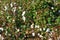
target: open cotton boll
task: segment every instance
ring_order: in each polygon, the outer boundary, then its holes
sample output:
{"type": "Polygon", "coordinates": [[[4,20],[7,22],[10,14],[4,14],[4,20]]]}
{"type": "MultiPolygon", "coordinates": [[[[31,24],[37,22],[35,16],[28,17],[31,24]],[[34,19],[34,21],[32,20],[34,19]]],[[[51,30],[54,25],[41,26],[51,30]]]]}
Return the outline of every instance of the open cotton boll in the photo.
{"type": "Polygon", "coordinates": [[[17,29],[17,33],[18,32],[21,30],[17,29]]]}
{"type": "Polygon", "coordinates": [[[35,36],[35,33],[33,31],[32,36],[35,36]]]}
{"type": "Polygon", "coordinates": [[[6,30],[5,35],[7,35],[8,31],[7,32],[6,30]]]}
{"type": "Polygon", "coordinates": [[[23,11],[22,16],[26,15],[25,14],[25,11],[23,11]]]}
{"type": "Polygon", "coordinates": [[[54,7],[51,7],[51,9],[54,9],[54,7]]]}
{"type": "Polygon", "coordinates": [[[39,32],[38,35],[39,37],[43,37],[39,32]]]}
{"type": "Polygon", "coordinates": [[[47,24],[47,26],[50,26],[52,24],[47,24]]]}
{"type": "Polygon", "coordinates": [[[1,11],[1,14],[3,14],[3,11],[1,11]]]}
{"type": "Polygon", "coordinates": [[[10,6],[13,7],[13,5],[14,4],[10,3],[10,6]]]}
{"type": "Polygon", "coordinates": [[[4,6],[5,10],[4,8],[5,12],[8,8],[7,6],[4,6]]]}
{"type": "Polygon", "coordinates": [[[8,19],[12,16],[7,16],[7,20],[8,19]]]}
{"type": "Polygon", "coordinates": [[[60,40],[60,34],[58,38],[57,36],[57,40],[60,40]]]}
{"type": "Polygon", "coordinates": [[[35,25],[35,28],[39,28],[39,25],[35,25]]]}
{"type": "Polygon", "coordinates": [[[52,38],[47,39],[50,40],[52,40],[52,38]]]}
{"type": "Polygon", "coordinates": [[[22,18],[25,23],[25,21],[26,19],[24,15],[22,18]]]}
{"type": "Polygon", "coordinates": [[[30,27],[33,28],[34,26],[33,22],[30,27]]]}
{"type": "Polygon", "coordinates": [[[12,11],[15,13],[16,9],[16,7],[13,7],[12,11]]]}
{"type": "Polygon", "coordinates": [[[20,5],[18,8],[21,9],[20,5]]]}
{"type": "Polygon", "coordinates": [[[50,30],[51,29],[47,28],[46,32],[50,32],[50,30]]]}
{"type": "Polygon", "coordinates": [[[38,29],[41,31],[42,31],[42,28],[38,29]]]}
{"type": "Polygon", "coordinates": [[[14,6],[16,3],[17,2],[14,2],[14,6]]]}
{"type": "Polygon", "coordinates": [[[3,28],[0,28],[1,31],[3,31],[3,28]]]}
{"type": "Polygon", "coordinates": [[[4,40],[3,35],[2,37],[0,33],[0,40],[4,40]]]}
{"type": "Polygon", "coordinates": [[[15,19],[11,20],[14,22],[15,22],[15,19]]]}
{"type": "Polygon", "coordinates": [[[46,28],[43,28],[43,30],[46,30],[46,28]]]}

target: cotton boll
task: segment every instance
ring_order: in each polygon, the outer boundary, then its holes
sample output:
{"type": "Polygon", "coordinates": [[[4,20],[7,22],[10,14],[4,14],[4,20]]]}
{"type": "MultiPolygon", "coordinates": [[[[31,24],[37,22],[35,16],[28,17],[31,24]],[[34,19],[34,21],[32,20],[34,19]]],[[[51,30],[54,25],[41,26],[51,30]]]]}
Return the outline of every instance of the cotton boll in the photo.
{"type": "Polygon", "coordinates": [[[43,37],[39,32],[38,35],[39,37],[43,37]]]}
{"type": "Polygon", "coordinates": [[[15,20],[15,19],[12,20],[14,24],[15,20]]]}
{"type": "Polygon", "coordinates": [[[24,15],[22,18],[25,23],[25,21],[26,19],[24,15]]]}
{"type": "Polygon", "coordinates": [[[51,9],[54,9],[54,7],[51,7],[51,9]]]}
{"type": "Polygon", "coordinates": [[[35,25],[35,28],[39,28],[39,25],[35,25]]]}
{"type": "Polygon", "coordinates": [[[5,34],[6,36],[8,32],[6,30],[5,34]]]}
{"type": "Polygon", "coordinates": [[[11,36],[11,34],[8,34],[8,36],[11,36]]]}
{"type": "Polygon", "coordinates": [[[58,38],[57,36],[57,40],[60,40],[60,34],[58,38]]]}
{"type": "Polygon", "coordinates": [[[20,5],[18,8],[21,9],[20,5]]]}
{"type": "Polygon", "coordinates": [[[4,40],[3,35],[2,37],[0,33],[0,40],[4,40]]]}
{"type": "Polygon", "coordinates": [[[33,31],[32,36],[35,36],[35,33],[33,31]]]}
{"type": "Polygon", "coordinates": [[[41,31],[42,31],[42,28],[38,29],[41,31]]]}
{"type": "Polygon", "coordinates": [[[16,3],[17,2],[14,2],[14,6],[16,3]]]}
{"type": "Polygon", "coordinates": [[[52,24],[47,24],[47,26],[50,26],[52,24]]]}
{"type": "Polygon", "coordinates": [[[33,22],[30,27],[33,28],[34,26],[33,22]]]}
{"type": "Polygon", "coordinates": [[[51,29],[47,28],[46,32],[50,32],[50,30],[51,29]]]}
{"type": "Polygon", "coordinates": [[[47,39],[50,40],[52,40],[52,38],[47,39]]]}
{"type": "Polygon", "coordinates": [[[23,11],[22,16],[26,15],[25,14],[25,11],[23,11]]]}
{"type": "Polygon", "coordinates": [[[10,6],[13,7],[13,5],[14,4],[10,3],[10,6]]]}
{"type": "Polygon", "coordinates": [[[41,33],[38,33],[38,37],[40,34],[41,33]]]}
{"type": "Polygon", "coordinates": [[[7,6],[4,6],[5,10],[4,8],[5,12],[8,8],[7,6]]]}
{"type": "Polygon", "coordinates": [[[1,14],[3,14],[3,11],[1,11],[1,14]]]}
{"type": "Polygon", "coordinates": [[[37,12],[36,13],[37,15],[37,12]]]}
{"type": "Polygon", "coordinates": [[[13,23],[15,21],[13,18],[13,23]]]}
{"type": "Polygon", "coordinates": [[[11,18],[9,17],[11,16],[7,16],[7,19],[11,18]]]}
{"type": "Polygon", "coordinates": [[[2,25],[3,27],[5,25],[5,21],[2,25]]]}
{"type": "Polygon", "coordinates": [[[0,35],[3,31],[3,28],[0,28],[0,35]]]}
{"type": "Polygon", "coordinates": [[[52,32],[50,32],[49,35],[50,36],[52,37],[52,32]]]}
{"type": "Polygon", "coordinates": [[[24,23],[26,19],[24,15],[25,15],[25,11],[23,11],[22,15],[22,19],[24,20],[24,23]]]}
{"type": "Polygon", "coordinates": [[[15,13],[16,11],[16,7],[13,7],[12,11],[15,13]]]}
{"type": "Polygon", "coordinates": [[[18,32],[21,30],[17,29],[17,33],[18,32]]]}
{"type": "Polygon", "coordinates": [[[44,27],[43,30],[46,30],[44,27]]]}
{"type": "Polygon", "coordinates": [[[1,31],[3,31],[3,28],[0,28],[1,31]]]}

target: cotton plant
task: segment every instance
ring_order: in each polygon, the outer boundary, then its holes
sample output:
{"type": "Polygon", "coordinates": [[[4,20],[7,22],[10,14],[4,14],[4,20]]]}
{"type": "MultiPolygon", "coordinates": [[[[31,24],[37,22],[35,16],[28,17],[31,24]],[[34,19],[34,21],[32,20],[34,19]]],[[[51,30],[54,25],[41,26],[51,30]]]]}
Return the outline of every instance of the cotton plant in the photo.
{"type": "MultiPolygon", "coordinates": [[[[2,36],[6,36],[6,39],[4,40],[24,40],[22,39],[26,40],[23,38],[26,37],[27,34],[30,38],[30,36],[33,37],[37,37],[37,36],[43,40],[48,39],[49,40],[53,40],[49,37],[54,35],[51,35],[56,32],[57,32],[58,36],[59,34],[58,35],[59,30],[58,30],[60,25],[59,21],[60,23],[60,13],[59,15],[60,11],[59,9],[58,11],[60,3],[59,4],[57,0],[47,0],[49,1],[45,0],[21,0],[23,1],[19,0],[10,0],[12,1],[8,0],[0,0],[0,4],[1,2],[0,7],[1,5],[0,10],[1,8],[0,13],[0,28],[1,26],[0,30],[4,33],[1,33],[5,35],[2,36]],[[49,38],[47,38],[47,36],[48,34],[49,38]]],[[[59,40],[59,36],[58,39],[59,40]]],[[[1,38],[1,35],[0,36],[1,38]]]]}
{"type": "Polygon", "coordinates": [[[24,15],[25,15],[25,11],[23,11],[22,16],[23,21],[25,22],[26,18],[24,15]]]}

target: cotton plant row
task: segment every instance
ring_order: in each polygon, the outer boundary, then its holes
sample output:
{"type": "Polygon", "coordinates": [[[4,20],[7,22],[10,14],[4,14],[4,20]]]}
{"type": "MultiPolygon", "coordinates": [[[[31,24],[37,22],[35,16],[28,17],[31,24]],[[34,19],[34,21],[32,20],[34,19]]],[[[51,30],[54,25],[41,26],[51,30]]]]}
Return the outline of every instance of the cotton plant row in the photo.
{"type": "Polygon", "coordinates": [[[0,10],[1,8],[0,13],[0,28],[1,32],[0,30],[1,35],[0,36],[4,35],[3,36],[1,39],[4,40],[2,39],[9,40],[24,40],[24,38],[29,37],[29,35],[32,37],[36,37],[36,35],[40,38],[42,39],[40,40],[59,40],[59,38],[60,36],[58,36],[59,34],[60,22],[59,24],[60,20],[60,9],[59,8],[60,4],[57,2],[55,2],[55,0],[54,1],[50,0],[52,1],[48,0],[49,1],[45,0],[36,0],[38,1],[34,0],[29,0],[31,1],[25,0],[21,0],[23,1],[19,0],[15,1],[16,0],[9,1],[11,0],[7,1],[2,0],[4,1],[1,0],[0,2],[0,4],[1,2],[0,7],[1,5],[0,10]]]}

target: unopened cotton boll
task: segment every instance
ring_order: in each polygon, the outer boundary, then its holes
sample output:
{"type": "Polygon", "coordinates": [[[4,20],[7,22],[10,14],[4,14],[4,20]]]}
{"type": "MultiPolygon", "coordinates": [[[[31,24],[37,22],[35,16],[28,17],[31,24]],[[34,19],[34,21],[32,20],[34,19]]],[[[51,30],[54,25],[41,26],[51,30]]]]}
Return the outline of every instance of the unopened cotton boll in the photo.
{"type": "Polygon", "coordinates": [[[22,16],[26,15],[25,14],[25,11],[23,11],[22,16]]]}

